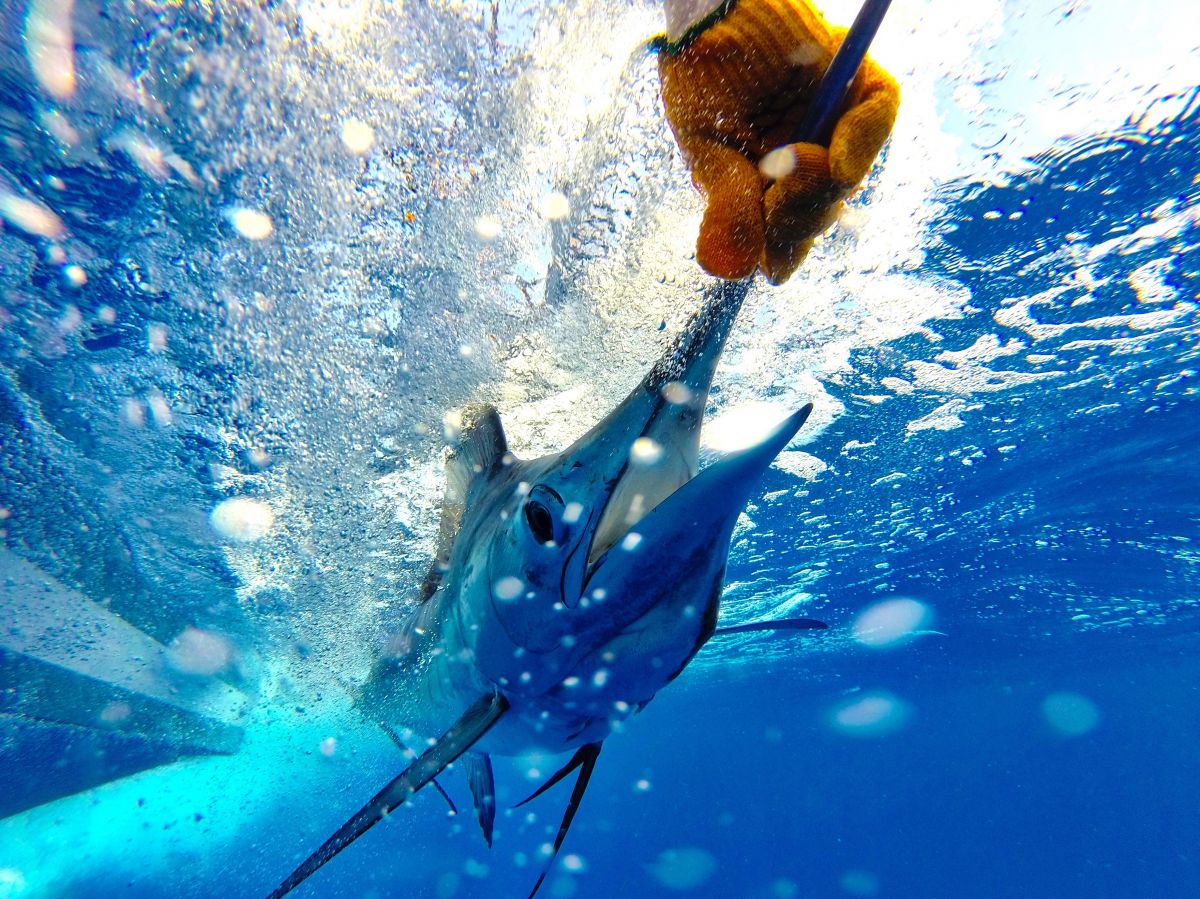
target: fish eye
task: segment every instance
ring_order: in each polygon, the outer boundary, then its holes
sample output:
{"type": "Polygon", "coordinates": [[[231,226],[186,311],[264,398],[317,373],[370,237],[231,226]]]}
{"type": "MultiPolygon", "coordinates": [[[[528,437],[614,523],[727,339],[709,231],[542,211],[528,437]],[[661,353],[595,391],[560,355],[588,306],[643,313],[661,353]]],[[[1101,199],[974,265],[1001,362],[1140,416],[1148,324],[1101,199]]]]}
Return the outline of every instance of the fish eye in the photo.
{"type": "Polygon", "coordinates": [[[540,485],[532,490],[524,506],[525,519],[531,534],[538,543],[548,547],[562,543],[563,529],[560,516],[556,515],[554,509],[562,507],[561,499],[555,491],[540,485]]]}
{"type": "Polygon", "coordinates": [[[530,500],[525,505],[525,516],[531,532],[538,543],[549,544],[554,542],[554,529],[552,515],[546,506],[535,500],[530,500]]]}

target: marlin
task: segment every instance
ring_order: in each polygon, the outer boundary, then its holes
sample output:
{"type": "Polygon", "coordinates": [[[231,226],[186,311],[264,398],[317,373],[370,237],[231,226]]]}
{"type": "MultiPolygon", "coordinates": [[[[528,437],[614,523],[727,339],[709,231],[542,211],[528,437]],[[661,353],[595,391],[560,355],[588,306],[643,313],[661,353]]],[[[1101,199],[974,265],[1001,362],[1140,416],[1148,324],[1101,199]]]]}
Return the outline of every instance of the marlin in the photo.
{"type": "Polygon", "coordinates": [[[513,457],[495,408],[485,405],[469,411],[449,452],[438,548],[414,611],[381,653],[358,699],[359,707],[403,744],[402,736],[442,734],[270,893],[271,899],[284,896],[414,794],[462,759],[484,837],[490,846],[496,806],[491,754],[575,753],[526,803],[576,771],[575,784],[549,859],[530,896],[537,892],[574,819],[606,737],[623,721],[644,708],[714,636],[751,630],[824,628],[820,621],[801,618],[716,628],[731,531],[764,471],[807,421],[811,402],[787,418],[758,443],[698,469],[700,427],[717,363],[749,287],[749,280],[721,283],[708,291],[702,307],[626,399],[575,443],[560,453],[526,461],[513,457]]]}

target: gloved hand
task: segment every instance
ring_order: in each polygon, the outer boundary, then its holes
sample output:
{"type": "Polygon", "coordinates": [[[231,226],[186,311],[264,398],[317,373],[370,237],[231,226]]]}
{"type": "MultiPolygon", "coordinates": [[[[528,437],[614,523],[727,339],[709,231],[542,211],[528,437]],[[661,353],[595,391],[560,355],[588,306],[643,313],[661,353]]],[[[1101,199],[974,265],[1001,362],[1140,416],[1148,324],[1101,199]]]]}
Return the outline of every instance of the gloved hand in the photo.
{"type": "Polygon", "coordinates": [[[697,260],[708,273],[730,280],[749,276],[759,267],[772,283],[782,283],[796,270],[818,235],[833,223],[842,203],[866,176],[894,124],[899,104],[899,87],[893,78],[868,58],[853,81],[828,149],[815,144],[791,142],[846,30],[832,28],[807,0],[729,0],[717,11],[674,42],[661,38],[657,43],[662,94],[667,116],[696,184],[708,200],[697,243],[697,260]],[[790,173],[771,179],[758,169],[764,156],[782,146],[790,150],[795,162],[790,173]]]}

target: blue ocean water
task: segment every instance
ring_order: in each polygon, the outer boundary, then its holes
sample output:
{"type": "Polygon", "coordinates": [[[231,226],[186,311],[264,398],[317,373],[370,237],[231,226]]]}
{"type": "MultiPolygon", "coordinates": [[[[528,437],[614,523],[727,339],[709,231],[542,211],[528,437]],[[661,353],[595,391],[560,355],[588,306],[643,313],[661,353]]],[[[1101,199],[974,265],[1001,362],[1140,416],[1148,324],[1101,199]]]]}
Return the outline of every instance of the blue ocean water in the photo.
{"type": "MultiPolygon", "coordinates": [[[[688,257],[698,207],[657,108],[653,62],[637,49],[659,14],[653,4],[74,4],[70,86],[37,65],[37,15],[61,23],[70,3],[6,6],[0,61],[0,506],[5,544],[0,897],[264,895],[404,764],[386,735],[354,712],[350,697],[388,631],[410,607],[436,533],[444,413],[479,398],[496,402],[523,447],[562,446],[621,398],[694,305],[703,280],[688,257]],[[88,653],[119,632],[118,648],[149,681],[104,680],[123,665],[88,653]],[[20,651],[31,608],[45,610],[60,637],[20,651]],[[69,625],[83,609],[109,637],[90,643],[69,625]],[[142,706],[138,697],[163,688],[169,700],[142,706]]],[[[676,682],[609,741],[545,893],[552,896],[1193,896],[1200,892],[1200,778],[1197,774],[1200,467],[1197,405],[1200,105],[1181,56],[1144,84],[1132,70],[1141,43],[1168,45],[1168,2],[1129,33],[1127,66],[1054,74],[1050,45],[1066,55],[1123,29],[1116,4],[994,4],[980,21],[937,2],[909,12],[880,54],[906,84],[905,116],[870,187],[788,288],[755,290],[715,383],[713,418],[742,404],[819,402],[811,431],[767,477],[734,536],[722,609],[725,624],[799,613],[827,621],[828,632],[715,640],[676,682]],[[922,82],[929,60],[900,37],[959,27],[967,52],[922,82]],[[918,632],[883,648],[863,638],[863,614],[920,609],[918,632]],[[1058,115],[1062,136],[1032,138],[1058,115]]],[[[533,755],[497,760],[498,821],[491,851],[471,819],[423,793],[319,872],[297,896],[525,896],[559,821],[568,788],[508,811],[562,761],[533,755]]],[[[460,774],[445,779],[461,808],[470,803],[460,774]]]]}

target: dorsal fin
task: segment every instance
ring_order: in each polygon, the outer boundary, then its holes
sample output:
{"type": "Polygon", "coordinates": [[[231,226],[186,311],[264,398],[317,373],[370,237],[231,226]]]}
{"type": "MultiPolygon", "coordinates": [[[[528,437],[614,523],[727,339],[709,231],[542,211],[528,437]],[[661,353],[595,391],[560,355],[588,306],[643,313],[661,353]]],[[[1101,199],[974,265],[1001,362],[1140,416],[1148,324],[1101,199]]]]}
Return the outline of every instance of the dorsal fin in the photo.
{"type": "Polygon", "coordinates": [[[443,500],[437,547],[433,561],[420,589],[419,602],[424,603],[436,592],[447,569],[454,541],[460,528],[464,510],[472,484],[478,479],[486,479],[501,465],[507,453],[507,442],[498,413],[492,405],[479,405],[465,408],[460,416],[461,426],[451,446],[445,463],[446,489],[443,500]]]}
{"type": "Polygon", "coordinates": [[[465,408],[461,414],[462,427],[452,444],[446,464],[447,490],[447,500],[452,496],[465,504],[471,485],[476,479],[489,477],[501,463],[508,451],[506,439],[497,409],[490,405],[479,405],[465,408]]]}

